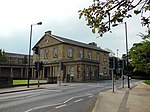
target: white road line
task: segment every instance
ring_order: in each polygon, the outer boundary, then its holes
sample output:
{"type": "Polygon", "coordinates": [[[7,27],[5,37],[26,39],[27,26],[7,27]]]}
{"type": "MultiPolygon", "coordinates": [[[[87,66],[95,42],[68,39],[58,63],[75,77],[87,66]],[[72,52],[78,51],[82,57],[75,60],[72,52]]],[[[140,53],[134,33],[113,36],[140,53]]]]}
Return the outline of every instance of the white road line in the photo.
{"type": "Polygon", "coordinates": [[[67,100],[62,103],[66,103],[75,98],[73,97],[71,98],[70,98],[67,100]]]}
{"type": "Polygon", "coordinates": [[[64,104],[56,107],[54,108],[57,109],[67,106],[68,105],[64,104]]]}
{"type": "Polygon", "coordinates": [[[90,95],[92,96],[88,96],[88,98],[94,97],[94,95],[90,95]]]}
{"type": "Polygon", "coordinates": [[[73,102],[75,102],[75,103],[83,100],[84,99],[80,99],[73,102]]]}
{"type": "Polygon", "coordinates": [[[58,105],[62,105],[62,103],[58,103],[58,104],[47,105],[38,107],[33,108],[26,111],[23,112],[29,112],[35,110],[44,108],[54,106],[58,105]]]}

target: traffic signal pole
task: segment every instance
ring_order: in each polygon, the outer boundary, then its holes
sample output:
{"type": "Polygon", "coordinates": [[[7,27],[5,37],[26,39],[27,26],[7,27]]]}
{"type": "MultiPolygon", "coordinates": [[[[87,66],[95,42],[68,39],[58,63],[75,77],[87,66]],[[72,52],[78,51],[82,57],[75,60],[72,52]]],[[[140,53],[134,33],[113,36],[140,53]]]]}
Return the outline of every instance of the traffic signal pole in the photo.
{"type": "Polygon", "coordinates": [[[113,69],[111,70],[112,72],[112,89],[114,93],[114,78],[113,69]]]}

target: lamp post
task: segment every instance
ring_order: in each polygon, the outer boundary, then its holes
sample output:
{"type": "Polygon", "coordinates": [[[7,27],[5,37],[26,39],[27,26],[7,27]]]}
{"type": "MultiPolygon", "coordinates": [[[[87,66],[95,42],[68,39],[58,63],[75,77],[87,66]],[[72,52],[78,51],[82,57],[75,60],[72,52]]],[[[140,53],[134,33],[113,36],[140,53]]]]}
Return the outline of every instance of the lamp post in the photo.
{"type": "Polygon", "coordinates": [[[29,82],[31,74],[30,64],[31,62],[30,63],[31,57],[31,48],[32,34],[32,27],[35,25],[42,25],[42,22],[39,22],[35,24],[31,24],[30,36],[29,49],[29,56],[28,69],[28,82],[27,86],[29,89],[29,82]]]}
{"type": "Polygon", "coordinates": [[[127,63],[126,67],[128,79],[128,88],[130,88],[130,81],[128,71],[128,43],[127,30],[127,23],[125,21],[125,30],[126,42],[126,55],[127,53],[126,60],[126,65],[127,63]]]}

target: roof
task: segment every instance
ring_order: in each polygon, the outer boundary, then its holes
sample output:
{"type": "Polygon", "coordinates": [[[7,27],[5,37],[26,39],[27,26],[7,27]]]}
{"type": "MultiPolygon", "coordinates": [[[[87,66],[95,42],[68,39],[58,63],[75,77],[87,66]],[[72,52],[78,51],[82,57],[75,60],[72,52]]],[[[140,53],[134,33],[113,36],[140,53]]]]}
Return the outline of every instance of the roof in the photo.
{"type": "Polygon", "coordinates": [[[103,49],[102,49],[99,47],[92,45],[81,42],[80,42],[73,40],[69,39],[59,36],[54,35],[47,33],[46,34],[50,37],[52,37],[63,43],[71,44],[74,45],[82,47],[96,50],[105,52],[109,53],[109,52],[103,49]]]}

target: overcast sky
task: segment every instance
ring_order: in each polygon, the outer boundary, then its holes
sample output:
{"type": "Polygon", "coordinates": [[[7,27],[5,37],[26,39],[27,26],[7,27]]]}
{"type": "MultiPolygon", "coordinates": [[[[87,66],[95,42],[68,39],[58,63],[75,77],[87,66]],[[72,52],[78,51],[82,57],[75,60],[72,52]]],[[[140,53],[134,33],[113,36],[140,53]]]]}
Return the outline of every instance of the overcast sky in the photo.
{"type": "MultiPolygon", "coordinates": [[[[125,39],[124,24],[122,24],[112,29],[112,33],[106,33],[103,37],[97,38],[98,34],[92,34],[91,29],[87,26],[86,25],[86,21],[85,23],[84,18],[80,20],[79,21],[79,17],[78,10],[85,8],[83,7],[88,7],[92,2],[92,0],[36,0],[0,0],[0,49],[4,49],[6,52],[19,53],[28,54],[29,41],[30,29],[31,24],[36,24],[34,23],[42,22],[43,24],[39,26],[33,26],[32,46],[34,46],[39,39],[44,35],[45,31],[51,30],[52,34],[87,43],[91,42],[95,42],[100,46],[103,48],[108,48],[113,50],[116,55],[117,49],[119,49],[120,58],[122,54],[126,52],[125,49],[125,39]]],[[[139,36],[136,35],[140,32],[145,32],[145,28],[141,26],[140,21],[140,16],[134,16],[132,19],[126,20],[128,27],[128,34],[129,48],[131,48],[132,47],[133,43],[140,42],[141,40],[139,36]]]]}

